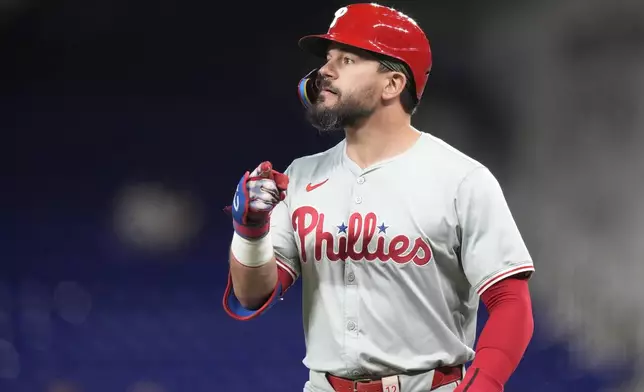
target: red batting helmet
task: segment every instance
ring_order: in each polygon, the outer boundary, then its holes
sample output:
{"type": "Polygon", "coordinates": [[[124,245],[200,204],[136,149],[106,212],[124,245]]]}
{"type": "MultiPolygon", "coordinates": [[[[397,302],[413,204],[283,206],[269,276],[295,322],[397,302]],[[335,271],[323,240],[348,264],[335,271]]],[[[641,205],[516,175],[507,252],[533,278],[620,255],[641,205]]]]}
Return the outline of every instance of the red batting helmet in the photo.
{"type": "MultiPolygon", "coordinates": [[[[304,36],[300,39],[299,46],[303,49],[325,59],[328,45],[332,42],[340,43],[399,60],[408,66],[411,71],[417,99],[420,99],[424,90],[432,64],[432,58],[429,42],[425,34],[415,21],[401,12],[391,8],[372,3],[359,3],[340,8],[335,12],[335,16],[326,34],[304,36]]],[[[306,92],[307,88],[305,81],[310,74],[300,82],[300,95],[306,92]]],[[[306,94],[301,98],[308,100],[306,94]]]]}

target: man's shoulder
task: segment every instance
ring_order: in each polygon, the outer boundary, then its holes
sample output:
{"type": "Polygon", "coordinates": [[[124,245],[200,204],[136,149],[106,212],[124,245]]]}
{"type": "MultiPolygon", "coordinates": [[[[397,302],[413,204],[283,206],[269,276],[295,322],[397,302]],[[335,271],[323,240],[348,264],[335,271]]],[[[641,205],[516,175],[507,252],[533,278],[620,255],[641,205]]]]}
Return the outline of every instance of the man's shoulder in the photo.
{"type": "Polygon", "coordinates": [[[426,167],[435,168],[430,172],[440,172],[457,181],[463,178],[476,169],[485,168],[484,164],[443,140],[435,136],[428,133],[422,133],[423,142],[421,146],[421,154],[418,155],[426,167]]]}
{"type": "Polygon", "coordinates": [[[324,151],[318,153],[307,155],[294,159],[287,169],[289,175],[295,175],[310,174],[322,170],[329,169],[339,162],[343,153],[344,143],[344,139],[332,147],[324,151]]]}

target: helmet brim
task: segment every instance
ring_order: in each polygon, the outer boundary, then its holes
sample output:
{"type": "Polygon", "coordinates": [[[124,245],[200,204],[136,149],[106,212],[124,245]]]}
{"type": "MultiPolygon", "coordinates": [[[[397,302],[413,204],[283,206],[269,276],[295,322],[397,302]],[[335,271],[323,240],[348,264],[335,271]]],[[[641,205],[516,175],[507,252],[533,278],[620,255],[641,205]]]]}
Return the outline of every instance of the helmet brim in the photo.
{"type": "Polygon", "coordinates": [[[298,42],[298,46],[303,50],[317,57],[325,58],[327,53],[328,48],[330,44],[337,41],[331,38],[330,34],[324,34],[320,35],[310,35],[302,37],[298,42]]]}
{"type": "Polygon", "coordinates": [[[306,52],[310,53],[317,57],[324,58],[326,57],[329,46],[334,43],[345,45],[374,54],[384,55],[391,58],[369,41],[364,41],[351,37],[335,34],[323,34],[319,35],[309,35],[301,38],[298,42],[299,47],[306,52]]]}

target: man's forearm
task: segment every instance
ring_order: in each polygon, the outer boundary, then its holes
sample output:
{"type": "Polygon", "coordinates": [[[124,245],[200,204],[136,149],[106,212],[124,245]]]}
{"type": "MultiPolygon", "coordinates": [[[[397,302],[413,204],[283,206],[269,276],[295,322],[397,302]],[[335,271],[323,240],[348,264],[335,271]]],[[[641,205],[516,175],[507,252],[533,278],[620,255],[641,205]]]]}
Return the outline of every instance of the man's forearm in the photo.
{"type": "Polygon", "coordinates": [[[258,267],[249,267],[240,263],[231,253],[230,262],[230,270],[233,286],[234,295],[245,308],[254,310],[260,308],[270,296],[274,290],[278,280],[277,267],[274,257],[267,263],[258,267]]]}
{"type": "Polygon", "coordinates": [[[278,280],[278,273],[270,235],[257,240],[247,240],[234,233],[230,254],[230,272],[235,296],[246,309],[256,309],[261,307],[274,291],[278,280]]]}
{"type": "Polygon", "coordinates": [[[508,278],[492,286],[482,295],[482,299],[489,313],[489,317],[481,333],[476,349],[476,356],[472,364],[469,368],[465,380],[455,391],[462,392],[500,392],[518,365],[532,337],[534,326],[531,301],[527,281],[516,278],[508,278]]]}

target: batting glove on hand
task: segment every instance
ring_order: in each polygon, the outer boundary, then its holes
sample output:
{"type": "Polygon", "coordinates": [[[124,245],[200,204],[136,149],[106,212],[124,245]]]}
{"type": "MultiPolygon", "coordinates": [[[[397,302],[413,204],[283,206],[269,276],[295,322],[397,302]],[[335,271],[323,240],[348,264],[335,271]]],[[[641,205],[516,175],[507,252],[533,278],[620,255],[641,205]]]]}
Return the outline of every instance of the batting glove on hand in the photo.
{"type": "Polygon", "coordinates": [[[288,176],[272,169],[272,164],[267,161],[262,163],[252,172],[246,172],[239,182],[234,196],[232,206],[225,209],[231,213],[233,220],[233,226],[238,235],[250,239],[259,239],[268,233],[270,214],[275,206],[285,198],[288,185],[288,176]]]}

